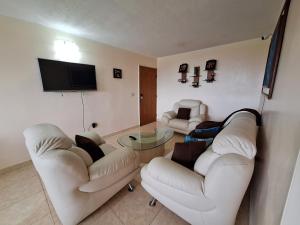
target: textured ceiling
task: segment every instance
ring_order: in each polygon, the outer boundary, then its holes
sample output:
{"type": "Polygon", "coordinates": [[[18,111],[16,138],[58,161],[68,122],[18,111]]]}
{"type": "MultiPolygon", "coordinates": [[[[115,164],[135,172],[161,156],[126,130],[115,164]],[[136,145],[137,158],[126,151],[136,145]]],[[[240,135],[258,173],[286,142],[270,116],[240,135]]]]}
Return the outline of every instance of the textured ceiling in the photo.
{"type": "Polygon", "coordinates": [[[189,51],[196,50],[218,45],[255,38],[272,32],[280,12],[282,0],[0,0],[0,15],[13,17],[40,24],[90,39],[133,51],[146,55],[159,57],[189,51]]]}

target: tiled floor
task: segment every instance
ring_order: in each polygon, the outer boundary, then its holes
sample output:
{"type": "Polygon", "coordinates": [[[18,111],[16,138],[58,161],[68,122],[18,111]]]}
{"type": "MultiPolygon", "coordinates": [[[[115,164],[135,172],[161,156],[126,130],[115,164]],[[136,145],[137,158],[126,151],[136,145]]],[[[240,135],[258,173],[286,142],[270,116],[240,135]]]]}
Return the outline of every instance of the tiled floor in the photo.
{"type": "MultiPolygon", "coordinates": [[[[52,206],[46,195],[37,173],[31,163],[27,163],[21,167],[2,174],[0,174],[0,225],[61,225],[52,206]]],[[[135,182],[136,187],[134,192],[128,192],[126,187],[123,189],[95,212],[84,220],[81,224],[88,225],[154,225],[178,225],[187,223],[159,203],[154,207],[149,207],[148,203],[151,197],[141,186],[139,176],[135,182]]],[[[135,128],[107,137],[105,141],[117,147],[120,147],[116,141],[118,136],[129,132],[133,132],[138,129],[145,131],[153,129],[158,124],[154,123],[139,128],[135,128]]],[[[175,133],[175,137],[165,145],[165,153],[169,152],[173,147],[175,143],[183,140],[183,136],[175,133]]],[[[242,223],[243,217],[247,217],[247,207],[241,207],[244,209],[238,217],[239,225],[248,223],[242,223]]]]}

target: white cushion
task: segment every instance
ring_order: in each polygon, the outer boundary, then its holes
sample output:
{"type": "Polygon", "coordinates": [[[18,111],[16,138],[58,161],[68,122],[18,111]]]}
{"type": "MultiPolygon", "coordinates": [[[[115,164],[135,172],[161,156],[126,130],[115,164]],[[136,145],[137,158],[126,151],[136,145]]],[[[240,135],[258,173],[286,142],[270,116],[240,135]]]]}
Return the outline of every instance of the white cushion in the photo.
{"type": "Polygon", "coordinates": [[[129,174],[133,172],[138,168],[139,160],[137,156],[134,151],[130,150],[122,150],[118,149],[106,155],[92,164],[89,168],[90,181],[84,185],[80,186],[79,190],[86,192],[93,192],[105,189],[106,188],[117,182],[124,177],[129,174]]]}
{"type": "Polygon", "coordinates": [[[188,120],[178,119],[173,119],[169,121],[169,126],[174,128],[181,129],[187,129],[188,127],[188,120]]]}
{"type": "Polygon", "coordinates": [[[87,167],[88,167],[93,164],[93,161],[90,155],[84,150],[83,149],[76,146],[74,146],[68,150],[71,151],[80,157],[84,162],[87,167]]]}
{"type": "Polygon", "coordinates": [[[223,154],[234,153],[242,155],[250,159],[254,158],[256,154],[256,139],[257,131],[256,120],[255,116],[252,116],[253,114],[247,112],[243,112],[238,114],[234,116],[228,125],[216,136],[212,145],[213,152],[223,155],[223,154]]]}
{"type": "Polygon", "coordinates": [[[198,193],[202,191],[202,187],[203,177],[194,173],[190,170],[173,161],[170,160],[163,157],[157,157],[150,161],[150,162],[147,166],[148,171],[150,176],[155,179],[165,184],[175,188],[189,193],[194,194],[198,193]],[[174,176],[176,173],[176,177],[174,176]]]}
{"type": "Polygon", "coordinates": [[[106,155],[116,150],[116,148],[109,144],[103,144],[99,146],[105,155],[106,155]]]}
{"type": "Polygon", "coordinates": [[[212,146],[210,146],[206,151],[199,156],[194,165],[194,171],[204,176],[206,176],[207,173],[210,167],[216,159],[220,157],[221,155],[214,152],[213,153],[212,146]]]}

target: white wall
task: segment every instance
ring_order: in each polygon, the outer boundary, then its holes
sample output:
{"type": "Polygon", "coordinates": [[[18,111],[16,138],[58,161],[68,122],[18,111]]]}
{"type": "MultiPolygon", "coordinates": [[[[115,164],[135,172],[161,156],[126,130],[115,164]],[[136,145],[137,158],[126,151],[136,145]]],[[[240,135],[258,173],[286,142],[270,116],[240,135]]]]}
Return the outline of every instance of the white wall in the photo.
{"type": "MultiPolygon", "coordinates": [[[[290,184],[296,159],[300,148],[300,105],[299,101],[300,91],[300,65],[299,61],[300,55],[300,0],[292,0],[290,8],[280,61],[272,100],[266,100],[263,113],[263,126],[260,133],[260,137],[258,153],[251,195],[251,225],[279,225],[290,184]]],[[[289,225],[300,224],[299,220],[289,225]]]]}
{"type": "Polygon", "coordinates": [[[175,101],[186,98],[197,99],[201,100],[208,105],[210,119],[217,120],[222,119],[235,110],[245,107],[258,108],[260,97],[260,93],[268,49],[269,41],[263,41],[256,39],[201,50],[187,53],[158,58],[158,118],[161,118],[163,112],[170,110],[175,101]],[[208,59],[217,59],[216,81],[213,83],[208,83],[201,81],[201,87],[197,88],[191,87],[192,77],[187,84],[182,84],[177,81],[180,77],[178,70],[180,64],[185,63],[189,63],[189,76],[193,76],[193,67],[199,65],[201,69],[202,80],[206,79],[205,64],[208,59]]]}
{"type": "Polygon", "coordinates": [[[300,219],[299,209],[300,191],[300,155],[298,154],[297,160],[290,188],[288,194],[288,195],[284,209],[283,214],[280,225],[296,225],[299,223],[300,219]]]}
{"type": "Polygon", "coordinates": [[[73,36],[37,25],[5,17],[0,17],[1,32],[0,37],[0,101],[1,105],[0,112],[0,169],[16,164],[29,159],[24,143],[22,132],[25,128],[37,123],[47,122],[55,124],[62,128],[71,138],[75,134],[82,131],[82,106],[79,92],[65,93],[62,97],[60,93],[43,92],[37,59],[37,57],[55,59],[54,44],[55,39],[72,40],[78,45],[81,56],[80,62],[96,65],[98,91],[85,93],[86,116],[85,121],[87,126],[92,122],[98,122],[100,126],[96,130],[103,135],[134,126],[139,124],[138,103],[138,64],[156,68],[156,59],[144,56],[106,45],[73,36]],[[112,67],[123,68],[123,79],[112,79],[112,67]]]}

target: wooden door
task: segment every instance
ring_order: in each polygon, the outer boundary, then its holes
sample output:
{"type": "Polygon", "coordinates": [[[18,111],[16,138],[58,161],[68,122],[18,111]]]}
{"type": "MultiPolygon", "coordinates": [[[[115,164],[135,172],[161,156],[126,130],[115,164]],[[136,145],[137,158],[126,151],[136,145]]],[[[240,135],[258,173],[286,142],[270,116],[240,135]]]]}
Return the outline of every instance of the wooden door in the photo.
{"type": "Polygon", "coordinates": [[[139,75],[140,97],[140,125],[143,125],[156,121],[156,116],[157,94],[157,70],[154,68],[152,68],[141,66],[139,68],[139,75]]]}

